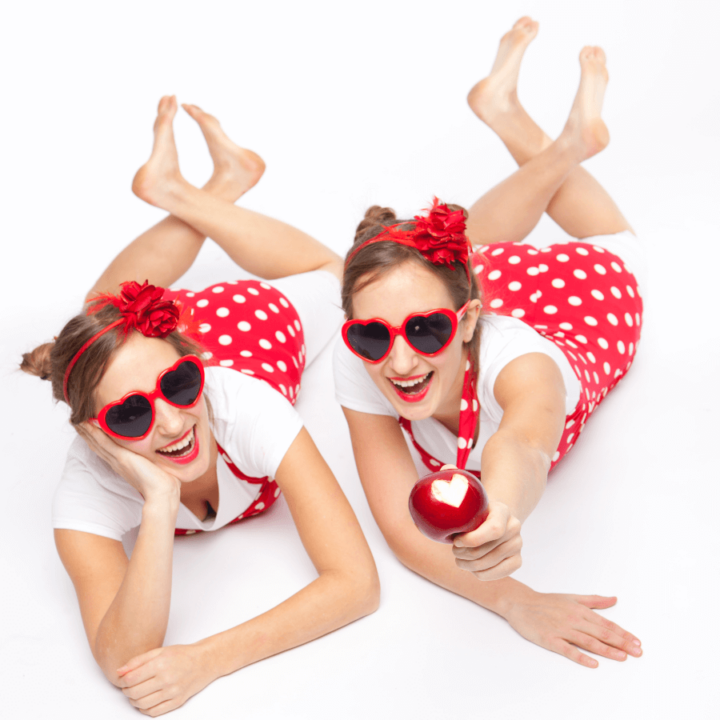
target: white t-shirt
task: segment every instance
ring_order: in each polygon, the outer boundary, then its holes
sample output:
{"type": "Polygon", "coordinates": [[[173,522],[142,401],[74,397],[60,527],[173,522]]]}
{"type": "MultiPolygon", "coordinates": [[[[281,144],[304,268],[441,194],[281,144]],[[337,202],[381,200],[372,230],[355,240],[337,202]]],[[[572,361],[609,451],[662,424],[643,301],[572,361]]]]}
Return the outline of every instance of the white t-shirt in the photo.
{"type": "MultiPolygon", "coordinates": [[[[205,395],[212,407],[211,429],[215,438],[238,468],[246,475],[253,478],[274,477],[284,456],[303,426],[302,420],[293,406],[267,383],[228,368],[212,367],[206,369],[205,395]]],[[[83,531],[121,541],[124,534],[141,524],[144,500],[138,492],[117,474],[87,446],[79,435],[70,447],[62,477],[55,494],[53,505],[53,527],[83,531]]],[[[224,460],[219,456],[217,463],[219,502],[216,517],[202,521],[181,503],[177,516],[176,528],[209,531],[216,530],[238,517],[253,502],[261,486],[238,479],[228,468],[224,460]]]]}
{"type": "MultiPolygon", "coordinates": [[[[477,445],[472,449],[466,467],[472,470],[481,470],[481,456],[485,443],[498,429],[503,413],[494,395],[494,384],[502,369],[512,360],[529,353],[543,353],[553,359],[561,370],[566,392],[566,414],[571,414],[580,399],[581,385],[567,358],[555,344],[544,338],[519,319],[503,316],[486,315],[481,318],[480,366],[477,387],[478,400],[480,405],[480,432],[477,445]]],[[[334,369],[336,398],[341,405],[350,409],[371,414],[386,415],[399,419],[399,415],[365,370],[365,363],[348,349],[340,337],[334,350],[334,369]]],[[[457,437],[434,418],[413,421],[413,433],[420,446],[440,461],[454,463],[457,457],[457,437]]]]}

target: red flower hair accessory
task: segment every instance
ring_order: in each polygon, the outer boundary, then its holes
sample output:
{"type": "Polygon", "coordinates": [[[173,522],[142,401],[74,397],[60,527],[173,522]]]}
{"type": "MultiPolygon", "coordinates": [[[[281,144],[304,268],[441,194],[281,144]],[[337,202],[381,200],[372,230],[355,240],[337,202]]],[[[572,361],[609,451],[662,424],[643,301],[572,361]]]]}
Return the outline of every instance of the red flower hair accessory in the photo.
{"type": "Polygon", "coordinates": [[[416,247],[425,258],[434,264],[442,264],[452,267],[453,262],[467,263],[469,252],[469,242],[465,234],[466,226],[465,217],[462,210],[451,211],[446,204],[440,204],[439,198],[434,198],[433,205],[429,211],[427,217],[415,216],[416,226],[412,232],[416,247]]]}
{"type": "Polygon", "coordinates": [[[120,295],[104,294],[92,299],[93,304],[89,312],[93,314],[110,304],[116,307],[123,316],[124,330],[126,334],[133,329],[141,332],[144,336],[164,338],[177,328],[180,317],[180,310],[174,302],[161,300],[166,289],[150,285],[147,280],[141,285],[134,281],[122,283],[120,295]]]}
{"type": "Polygon", "coordinates": [[[383,232],[361,244],[351,253],[346,262],[346,267],[354,256],[365,246],[378,242],[390,240],[416,249],[431,263],[437,265],[445,265],[454,270],[453,262],[459,262],[464,265],[470,283],[469,255],[471,251],[470,243],[465,233],[466,227],[465,217],[462,210],[450,210],[447,204],[441,203],[436,196],[426,216],[418,215],[414,217],[415,227],[411,230],[401,230],[403,223],[386,227],[383,232]]]}
{"type": "Polygon", "coordinates": [[[84,344],[69,363],[64,376],[63,391],[65,399],[69,404],[67,389],[71,371],[84,351],[88,348],[101,336],[113,328],[123,325],[122,331],[127,335],[133,329],[148,337],[165,338],[178,327],[181,317],[180,307],[172,301],[162,300],[166,289],[150,285],[147,280],[141,285],[134,281],[122,283],[120,295],[115,295],[108,293],[99,295],[91,300],[92,304],[87,314],[93,314],[110,304],[118,309],[122,317],[101,330],[84,344]]]}

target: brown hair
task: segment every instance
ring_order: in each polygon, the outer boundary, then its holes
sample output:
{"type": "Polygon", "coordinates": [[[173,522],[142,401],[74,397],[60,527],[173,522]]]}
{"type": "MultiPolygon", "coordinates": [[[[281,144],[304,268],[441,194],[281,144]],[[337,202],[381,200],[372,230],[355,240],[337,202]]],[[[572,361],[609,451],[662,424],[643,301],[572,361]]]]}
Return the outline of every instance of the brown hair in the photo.
{"type": "MultiPolygon", "coordinates": [[[[445,265],[435,265],[428,260],[416,249],[389,240],[371,244],[356,253],[345,267],[342,288],[342,306],[349,320],[353,317],[352,296],[379,279],[388,272],[406,262],[414,262],[433,273],[443,284],[451,296],[456,311],[470,299],[483,299],[474,272],[470,272],[470,287],[464,264],[454,261],[452,268],[445,265]]],[[[354,242],[346,257],[346,262],[351,253],[364,242],[382,233],[387,226],[399,224],[401,230],[412,230],[416,223],[411,220],[398,220],[393,209],[373,205],[366,212],[356,231],[354,242]]],[[[480,323],[478,321],[472,339],[465,344],[475,368],[479,368],[480,323]]],[[[467,216],[467,211],[457,205],[448,205],[451,211],[460,210],[467,216]]]]}
{"type": "MultiPolygon", "coordinates": [[[[66,368],[82,346],[97,333],[122,317],[116,307],[107,305],[94,314],[78,314],[68,322],[53,342],[42,344],[29,353],[24,353],[20,368],[25,372],[51,381],[53,396],[57,401],[64,401],[63,384],[66,368]]],[[[127,339],[121,326],[103,334],[84,351],[73,368],[68,385],[68,397],[72,411],[70,422],[77,425],[94,416],[94,392],[103,376],[106,367],[114,352],[127,339]]],[[[202,347],[176,329],[165,338],[181,356],[190,354],[201,355],[202,347]]]]}

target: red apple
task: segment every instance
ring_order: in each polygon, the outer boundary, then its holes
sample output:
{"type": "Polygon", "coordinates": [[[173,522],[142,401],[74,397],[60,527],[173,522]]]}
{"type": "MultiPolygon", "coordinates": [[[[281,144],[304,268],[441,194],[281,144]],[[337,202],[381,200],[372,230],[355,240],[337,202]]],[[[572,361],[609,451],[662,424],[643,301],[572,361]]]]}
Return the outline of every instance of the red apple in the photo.
{"type": "Polygon", "coordinates": [[[475,476],[468,472],[452,466],[444,466],[441,470],[419,479],[412,489],[409,499],[409,510],[414,522],[420,531],[432,540],[451,544],[455,534],[469,532],[476,529],[487,519],[489,512],[489,503],[487,495],[482,485],[475,476]]]}

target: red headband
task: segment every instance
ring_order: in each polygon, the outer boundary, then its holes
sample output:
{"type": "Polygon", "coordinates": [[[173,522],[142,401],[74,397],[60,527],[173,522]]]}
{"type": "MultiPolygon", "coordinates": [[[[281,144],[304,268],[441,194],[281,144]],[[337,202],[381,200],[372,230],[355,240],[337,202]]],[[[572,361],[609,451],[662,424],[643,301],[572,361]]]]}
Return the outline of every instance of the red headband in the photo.
{"type": "Polygon", "coordinates": [[[415,226],[412,230],[401,230],[402,223],[386,227],[380,234],[362,243],[347,257],[345,268],[360,250],[367,246],[378,242],[391,241],[416,249],[431,263],[437,265],[445,265],[454,270],[452,262],[460,262],[464,265],[470,285],[471,283],[471,273],[469,265],[469,255],[473,250],[465,233],[466,225],[464,214],[462,210],[451,211],[446,204],[441,204],[436,196],[426,218],[420,215],[414,216],[415,226]]]}
{"type": "Polygon", "coordinates": [[[161,300],[166,289],[147,284],[147,280],[141,285],[134,281],[121,284],[120,295],[102,294],[91,300],[92,305],[87,314],[93,314],[110,304],[118,309],[122,317],[100,331],[83,344],[70,362],[65,372],[63,386],[63,392],[66,402],[69,402],[67,390],[69,378],[72,370],[82,354],[100,337],[111,329],[124,324],[123,332],[127,335],[133,328],[147,337],[164,338],[177,328],[180,318],[180,308],[174,302],[161,300]]]}

